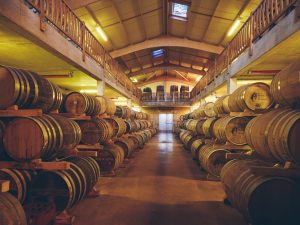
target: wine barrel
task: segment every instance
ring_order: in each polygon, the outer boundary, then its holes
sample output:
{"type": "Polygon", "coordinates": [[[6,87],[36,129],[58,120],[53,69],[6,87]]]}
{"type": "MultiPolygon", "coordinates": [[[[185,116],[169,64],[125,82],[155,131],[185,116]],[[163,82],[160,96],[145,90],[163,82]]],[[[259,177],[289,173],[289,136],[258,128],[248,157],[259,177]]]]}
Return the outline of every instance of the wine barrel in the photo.
{"type": "Polygon", "coordinates": [[[26,161],[40,158],[46,161],[52,160],[64,151],[72,149],[80,142],[81,136],[81,131],[78,125],[73,120],[56,115],[45,115],[41,117],[28,117],[13,119],[7,126],[3,139],[6,152],[11,158],[17,161],[26,161]],[[15,137],[19,137],[16,140],[15,137]]]}
{"type": "Polygon", "coordinates": [[[103,115],[105,112],[106,114],[107,106],[108,108],[107,103],[106,97],[102,96],[96,96],[96,98],[98,101],[100,105],[100,108],[99,115],[103,115]]]}
{"type": "Polygon", "coordinates": [[[25,213],[23,208],[21,204],[14,196],[9,193],[0,193],[0,224],[3,225],[27,225],[27,221],[25,213]]]}
{"type": "Polygon", "coordinates": [[[227,102],[228,100],[227,95],[223,96],[222,96],[218,98],[214,104],[213,109],[216,115],[220,114],[224,114],[228,113],[226,109],[224,108],[224,104],[225,104],[227,103],[224,103],[224,101],[227,97],[227,102]]]}
{"type": "Polygon", "coordinates": [[[300,144],[298,138],[299,138],[300,128],[300,110],[284,109],[277,109],[269,112],[256,117],[250,121],[246,128],[245,133],[246,139],[248,144],[262,157],[267,160],[283,162],[288,161],[296,162],[300,162],[300,152],[299,154],[300,144]]]}
{"type": "Polygon", "coordinates": [[[99,140],[100,144],[103,144],[109,140],[113,137],[114,131],[112,126],[107,120],[98,118],[93,119],[97,124],[97,125],[101,131],[99,134],[99,140]]]}
{"type": "Polygon", "coordinates": [[[121,147],[123,150],[125,154],[125,158],[126,158],[130,157],[135,149],[135,145],[136,146],[133,140],[129,138],[127,138],[123,137],[125,138],[120,138],[113,143],[121,147]]]}
{"type": "Polygon", "coordinates": [[[208,138],[212,138],[213,136],[213,128],[214,124],[217,120],[217,118],[211,117],[213,118],[209,118],[205,120],[202,126],[202,130],[205,137],[208,138]]]}
{"type": "Polygon", "coordinates": [[[111,99],[105,96],[101,96],[105,99],[106,103],[106,114],[110,115],[114,115],[116,111],[116,107],[115,102],[111,99]]]}
{"type": "Polygon", "coordinates": [[[143,148],[144,143],[143,142],[142,138],[138,135],[136,134],[132,134],[134,135],[130,135],[129,138],[133,140],[135,144],[135,149],[140,148],[140,149],[143,148]]]}
{"type": "Polygon", "coordinates": [[[190,119],[186,121],[185,126],[186,129],[193,132],[196,132],[196,127],[199,121],[199,120],[190,119]]]}
{"type": "Polygon", "coordinates": [[[231,110],[230,111],[229,104],[229,99],[230,95],[227,95],[223,100],[222,104],[223,102],[223,108],[225,113],[228,114],[229,114],[231,110]]]}
{"type": "Polygon", "coordinates": [[[205,121],[205,119],[199,119],[197,124],[196,127],[196,132],[199,136],[203,136],[204,134],[203,129],[203,125],[205,121]]]}
{"type": "Polygon", "coordinates": [[[220,177],[221,170],[228,160],[226,158],[226,153],[231,153],[227,150],[222,148],[217,148],[212,145],[208,144],[209,145],[204,145],[201,149],[198,154],[200,164],[202,167],[204,169],[209,173],[213,175],[213,176],[220,177]]]}
{"type": "Polygon", "coordinates": [[[214,104],[213,102],[209,102],[207,103],[206,103],[202,106],[200,106],[200,116],[203,117],[214,117],[216,115],[214,111],[214,104]]]}
{"type": "Polygon", "coordinates": [[[125,135],[126,129],[126,125],[123,119],[121,119],[116,117],[114,118],[105,118],[106,121],[112,126],[113,130],[113,136],[117,137],[121,137],[124,133],[125,135]]]}
{"type": "Polygon", "coordinates": [[[57,86],[41,76],[33,72],[13,68],[5,67],[0,67],[0,109],[5,109],[12,105],[16,105],[20,108],[38,108],[42,109],[46,113],[55,110],[59,109],[62,102],[62,94],[60,90],[57,86]]]}
{"type": "Polygon", "coordinates": [[[101,110],[101,105],[99,101],[98,101],[96,97],[90,95],[77,92],[70,92],[69,94],[65,96],[64,102],[63,104],[63,108],[65,112],[70,113],[77,115],[85,114],[91,116],[96,116],[100,114],[101,110]]]}
{"type": "Polygon", "coordinates": [[[227,117],[221,118],[220,118],[214,123],[213,127],[213,131],[214,137],[215,137],[220,141],[225,143],[227,141],[235,145],[243,145],[247,144],[246,138],[245,135],[245,129],[247,124],[250,120],[249,118],[236,116],[237,117],[228,116],[227,117]]]}
{"type": "Polygon", "coordinates": [[[4,147],[3,140],[5,130],[6,126],[5,122],[1,120],[0,121],[0,161],[10,161],[11,159],[7,154],[4,147]]]}
{"type": "Polygon", "coordinates": [[[191,152],[193,159],[198,161],[199,157],[198,158],[199,151],[201,148],[205,143],[200,139],[194,139],[194,140],[191,145],[191,152]]]}
{"type": "Polygon", "coordinates": [[[255,160],[231,160],[221,169],[221,178],[227,197],[231,204],[243,214],[251,224],[266,225],[279,225],[286,224],[290,225],[299,224],[300,218],[298,207],[300,197],[299,184],[296,184],[295,181],[283,177],[261,176],[255,175],[251,170],[251,166],[270,166],[267,163],[255,160]]]}
{"type": "Polygon", "coordinates": [[[99,151],[98,157],[96,159],[101,169],[101,171],[108,172],[110,172],[119,168],[122,163],[123,163],[125,156],[123,149],[119,146],[114,144],[105,144],[103,147],[103,149],[99,151]]]}
{"type": "Polygon", "coordinates": [[[235,112],[242,112],[245,110],[247,110],[255,112],[263,112],[269,109],[273,106],[273,98],[271,94],[269,85],[268,85],[264,83],[258,82],[252,84],[244,85],[236,89],[229,97],[228,102],[230,111],[235,112]]]}
{"type": "Polygon", "coordinates": [[[299,105],[300,101],[300,93],[299,76],[300,66],[299,61],[297,61],[279,72],[273,79],[270,88],[272,94],[276,103],[283,105],[294,107],[294,106],[299,105]]]}
{"type": "Polygon", "coordinates": [[[25,170],[9,169],[0,169],[0,180],[9,180],[10,182],[9,193],[13,195],[15,197],[23,204],[28,197],[28,193],[30,193],[31,182],[33,178],[37,173],[34,171],[25,170]]]}
{"type": "Polygon", "coordinates": [[[81,200],[90,192],[97,182],[100,176],[100,168],[97,163],[93,158],[87,157],[70,157],[63,159],[70,162],[70,169],[67,170],[47,171],[42,172],[38,175],[33,184],[33,198],[37,201],[47,199],[51,196],[54,200],[56,207],[57,215],[67,209],[71,208],[81,200]]]}

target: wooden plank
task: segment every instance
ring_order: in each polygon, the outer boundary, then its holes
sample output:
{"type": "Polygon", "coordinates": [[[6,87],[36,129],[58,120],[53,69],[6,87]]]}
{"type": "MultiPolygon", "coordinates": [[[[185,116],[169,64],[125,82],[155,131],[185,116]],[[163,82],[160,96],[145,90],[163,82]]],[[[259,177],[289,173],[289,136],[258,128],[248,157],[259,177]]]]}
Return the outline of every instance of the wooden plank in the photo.
{"type": "Polygon", "coordinates": [[[241,116],[248,117],[255,117],[260,115],[262,114],[258,114],[251,112],[230,112],[230,116],[239,116],[243,117],[241,116]]]}
{"type": "Polygon", "coordinates": [[[81,157],[97,157],[98,156],[98,152],[96,151],[78,151],[76,155],[76,156],[81,157]]]}
{"type": "Polygon", "coordinates": [[[27,162],[14,162],[16,161],[8,162],[0,162],[0,169],[4,168],[17,169],[28,169],[47,170],[66,170],[70,168],[70,163],[68,162],[63,161],[59,162],[42,162],[39,160],[33,160],[35,161],[27,162]]]}
{"type": "Polygon", "coordinates": [[[6,180],[0,180],[0,192],[3,193],[4,192],[8,192],[9,190],[10,185],[10,181],[6,180]]]}
{"type": "Polygon", "coordinates": [[[299,168],[294,168],[270,167],[264,167],[254,166],[256,167],[251,167],[251,170],[254,174],[264,176],[274,176],[285,177],[296,178],[300,178],[300,172],[299,168]]]}
{"type": "Polygon", "coordinates": [[[230,160],[235,159],[252,159],[255,158],[251,155],[244,154],[242,153],[226,153],[226,154],[225,158],[230,160]]]}
{"type": "Polygon", "coordinates": [[[77,145],[77,147],[75,147],[79,150],[83,150],[81,151],[88,150],[102,150],[103,148],[104,147],[99,144],[94,144],[96,145],[77,145]]]}
{"type": "Polygon", "coordinates": [[[12,109],[8,109],[6,110],[0,110],[0,117],[21,117],[38,116],[42,116],[43,114],[41,109],[24,109],[16,110],[12,109]]]}
{"type": "Polygon", "coordinates": [[[246,145],[240,145],[242,146],[230,144],[226,143],[227,144],[214,144],[213,146],[217,148],[222,148],[230,150],[243,150],[248,151],[253,149],[250,146],[246,145]]]}

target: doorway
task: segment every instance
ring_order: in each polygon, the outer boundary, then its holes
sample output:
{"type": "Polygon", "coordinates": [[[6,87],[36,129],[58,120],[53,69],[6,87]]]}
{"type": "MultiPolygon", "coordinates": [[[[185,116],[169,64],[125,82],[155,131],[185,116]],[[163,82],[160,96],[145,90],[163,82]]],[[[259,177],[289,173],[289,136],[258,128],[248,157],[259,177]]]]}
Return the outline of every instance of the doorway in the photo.
{"type": "Polygon", "coordinates": [[[159,114],[159,130],[161,131],[168,132],[172,132],[173,130],[173,114],[159,114]]]}

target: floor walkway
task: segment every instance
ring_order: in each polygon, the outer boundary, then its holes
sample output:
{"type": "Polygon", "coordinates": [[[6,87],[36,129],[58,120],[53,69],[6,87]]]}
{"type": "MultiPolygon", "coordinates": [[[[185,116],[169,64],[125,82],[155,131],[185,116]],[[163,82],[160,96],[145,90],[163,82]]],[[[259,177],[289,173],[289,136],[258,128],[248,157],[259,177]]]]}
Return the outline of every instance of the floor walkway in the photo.
{"type": "Polygon", "coordinates": [[[141,151],[136,153],[134,159],[122,169],[120,169],[118,176],[110,178],[106,177],[102,178],[99,184],[101,189],[101,196],[97,198],[88,198],[82,201],[72,212],[76,217],[75,225],[189,225],[246,225],[243,219],[237,211],[223,204],[222,200],[224,195],[220,182],[206,181],[201,180],[201,173],[198,166],[193,161],[189,153],[183,150],[182,146],[172,133],[160,133],[150,140],[141,151]]]}

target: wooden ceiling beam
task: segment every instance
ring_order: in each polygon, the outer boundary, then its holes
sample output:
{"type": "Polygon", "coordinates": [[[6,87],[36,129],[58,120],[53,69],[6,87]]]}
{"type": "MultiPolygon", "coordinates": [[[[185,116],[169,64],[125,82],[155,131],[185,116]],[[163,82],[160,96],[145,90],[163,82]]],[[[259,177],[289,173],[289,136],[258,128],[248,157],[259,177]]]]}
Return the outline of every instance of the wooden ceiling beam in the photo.
{"type": "Polygon", "coordinates": [[[183,72],[197,74],[201,75],[205,75],[207,73],[203,70],[199,70],[188,67],[184,67],[179,65],[176,65],[168,63],[169,64],[162,64],[152,67],[147,68],[133,72],[129,73],[128,76],[131,77],[137,76],[143,74],[149,73],[154,71],[163,70],[175,70],[183,72]]]}
{"type": "Polygon", "coordinates": [[[185,80],[189,81],[188,80],[187,77],[183,75],[183,74],[176,70],[175,71],[176,73],[185,80]]]}
{"type": "Polygon", "coordinates": [[[216,54],[220,54],[223,50],[224,48],[221,46],[214,45],[202,42],[193,41],[186,39],[177,37],[169,36],[162,36],[155,38],[138,43],[119,49],[110,52],[111,56],[115,58],[135,52],[146,49],[150,48],[167,47],[182,47],[200,50],[216,54]]]}

